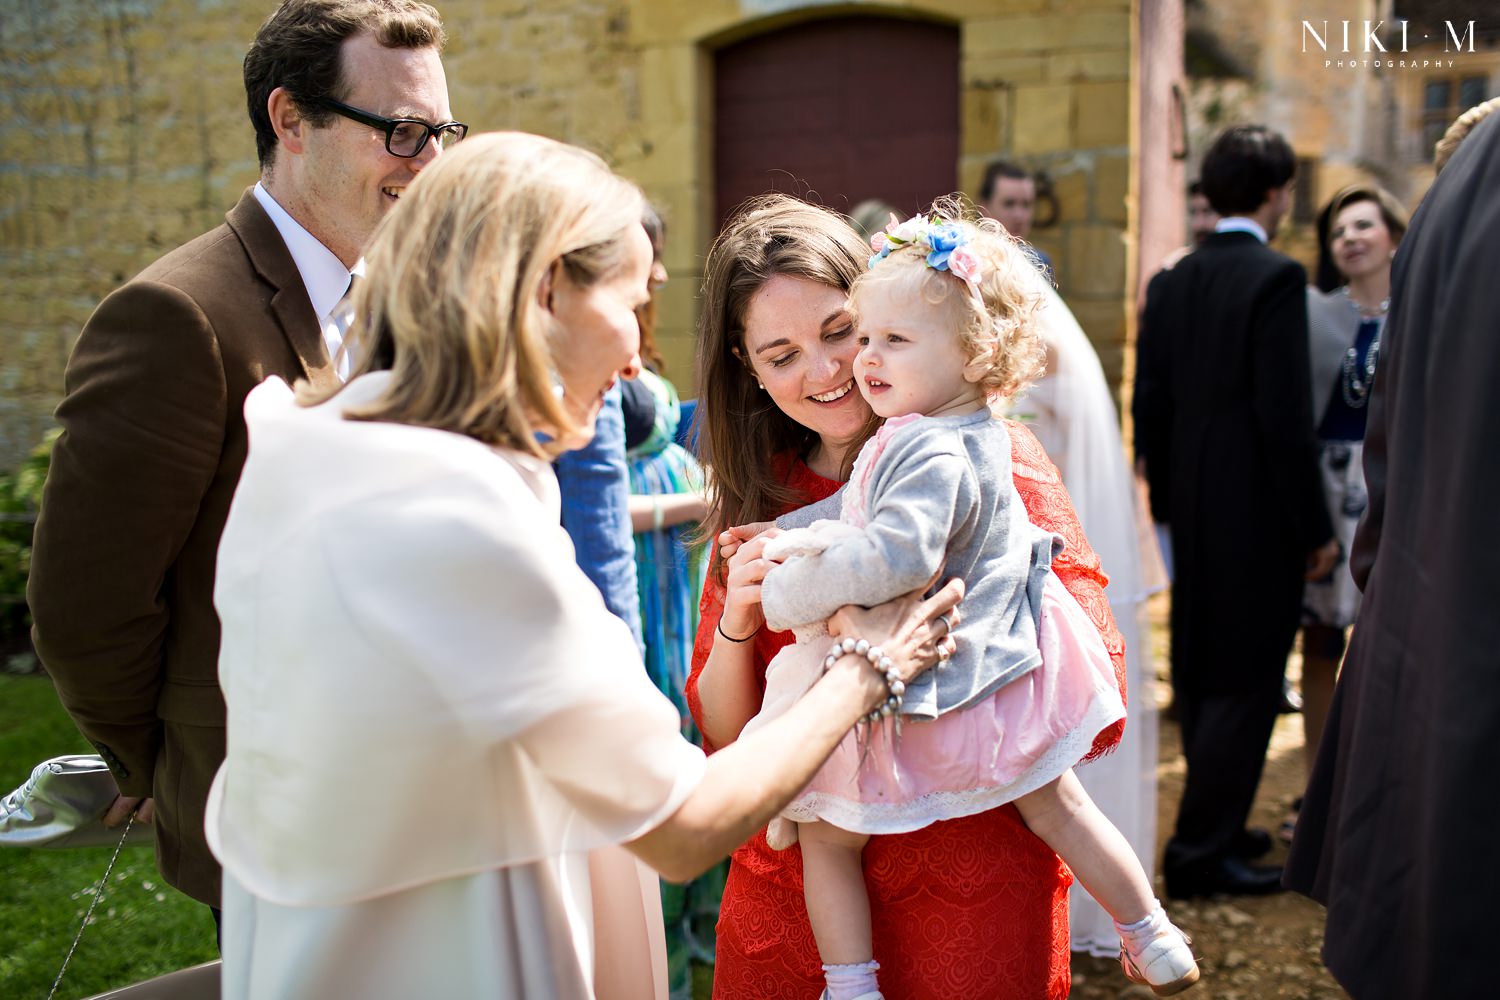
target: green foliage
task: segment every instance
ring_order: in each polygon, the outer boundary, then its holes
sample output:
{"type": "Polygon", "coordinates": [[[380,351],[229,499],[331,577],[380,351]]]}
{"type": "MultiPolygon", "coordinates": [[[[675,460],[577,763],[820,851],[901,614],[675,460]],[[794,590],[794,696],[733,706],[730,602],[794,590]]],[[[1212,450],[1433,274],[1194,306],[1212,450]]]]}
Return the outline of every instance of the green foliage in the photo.
{"type": "MultiPolygon", "coordinates": [[[[214,926],[208,909],[166,885],[158,873],[149,845],[123,849],[57,995],[59,999],[86,997],[216,958],[214,926]]],[[[0,997],[46,997],[113,851],[111,847],[56,850],[0,849],[0,976],[0,997]]],[[[36,764],[55,755],[91,752],[59,704],[51,684],[44,675],[0,678],[0,795],[22,784],[36,764]]]]}
{"type": "Polygon", "coordinates": [[[50,463],[52,448],[60,432],[56,429],[48,434],[13,473],[0,474],[0,643],[5,643],[24,634],[30,623],[25,600],[25,593],[30,561],[33,529],[50,463]]]}

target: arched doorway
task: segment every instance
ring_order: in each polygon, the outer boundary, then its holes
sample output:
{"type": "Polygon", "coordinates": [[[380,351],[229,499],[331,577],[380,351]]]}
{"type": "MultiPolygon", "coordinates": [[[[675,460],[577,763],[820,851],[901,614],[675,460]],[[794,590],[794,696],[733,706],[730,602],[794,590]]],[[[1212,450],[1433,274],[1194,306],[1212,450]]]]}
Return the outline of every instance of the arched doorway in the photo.
{"type": "Polygon", "coordinates": [[[797,24],[726,46],[715,54],[714,170],[716,219],[719,226],[743,199],[772,190],[802,195],[844,213],[865,199],[881,198],[907,214],[956,188],[959,145],[959,31],[948,25],[875,16],[856,16],[797,24]]]}

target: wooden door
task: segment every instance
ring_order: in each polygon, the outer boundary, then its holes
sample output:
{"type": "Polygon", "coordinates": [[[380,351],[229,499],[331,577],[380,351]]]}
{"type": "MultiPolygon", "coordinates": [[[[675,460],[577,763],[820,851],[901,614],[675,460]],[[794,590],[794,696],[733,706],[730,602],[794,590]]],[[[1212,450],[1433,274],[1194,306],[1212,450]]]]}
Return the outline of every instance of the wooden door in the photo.
{"type": "Polygon", "coordinates": [[[798,24],[727,46],[716,53],[714,156],[717,222],[720,226],[743,199],[772,190],[796,194],[845,213],[864,199],[881,198],[907,214],[956,189],[959,142],[959,35],[956,27],[894,18],[858,16],[798,24]]]}

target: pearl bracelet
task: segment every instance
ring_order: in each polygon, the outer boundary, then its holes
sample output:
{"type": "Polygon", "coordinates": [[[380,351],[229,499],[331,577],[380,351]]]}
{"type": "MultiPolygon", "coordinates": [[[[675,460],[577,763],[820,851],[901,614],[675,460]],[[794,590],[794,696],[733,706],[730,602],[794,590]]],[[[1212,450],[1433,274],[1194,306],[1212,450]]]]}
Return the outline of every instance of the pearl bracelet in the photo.
{"type": "Polygon", "coordinates": [[[877,646],[873,646],[863,638],[846,637],[835,641],[823,663],[823,673],[831,670],[842,656],[852,654],[866,658],[882,676],[887,686],[887,697],[879,707],[865,716],[863,721],[871,723],[900,714],[904,699],[905,685],[898,673],[892,660],[877,646]]]}

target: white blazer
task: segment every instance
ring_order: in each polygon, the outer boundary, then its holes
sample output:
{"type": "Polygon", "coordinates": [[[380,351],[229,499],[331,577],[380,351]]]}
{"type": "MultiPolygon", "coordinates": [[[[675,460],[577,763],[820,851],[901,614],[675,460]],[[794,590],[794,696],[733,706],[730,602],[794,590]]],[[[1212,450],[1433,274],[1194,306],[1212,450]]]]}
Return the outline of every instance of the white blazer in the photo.
{"type": "Polygon", "coordinates": [[[206,824],[210,846],[225,867],[225,986],[244,972],[245,995],[310,996],[334,983],[344,995],[396,996],[425,974],[428,985],[492,995],[589,996],[592,956],[589,879],[582,852],[638,837],[671,816],[703,777],[704,756],[678,734],[676,711],[647,679],[629,633],[575,566],[571,545],[559,524],[557,484],[546,462],[431,428],[344,419],[344,411],[380,397],[390,375],[366,374],[318,408],[299,408],[284,382],[269,380],[246,398],[250,451],[221,543],[214,600],[223,625],[219,675],[229,710],[228,755],[211,789],[206,824]],[[441,961],[429,968],[419,954],[440,938],[441,961]],[[346,945],[359,940],[357,962],[346,945]]]}

